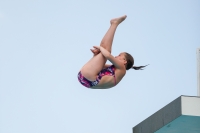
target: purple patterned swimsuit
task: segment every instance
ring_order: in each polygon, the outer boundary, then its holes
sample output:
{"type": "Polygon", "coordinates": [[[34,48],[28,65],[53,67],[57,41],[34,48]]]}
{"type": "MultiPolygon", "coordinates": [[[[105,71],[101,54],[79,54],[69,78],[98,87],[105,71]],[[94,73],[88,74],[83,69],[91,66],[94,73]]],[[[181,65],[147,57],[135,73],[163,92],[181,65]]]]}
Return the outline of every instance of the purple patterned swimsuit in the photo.
{"type": "Polygon", "coordinates": [[[114,76],[115,82],[115,86],[116,84],[115,73],[115,69],[114,65],[112,65],[100,71],[98,75],[97,76],[96,80],[95,81],[91,81],[85,78],[81,73],[80,71],[78,74],[78,79],[80,83],[84,86],[88,88],[90,88],[97,85],[101,79],[104,75],[109,75],[114,76]]]}

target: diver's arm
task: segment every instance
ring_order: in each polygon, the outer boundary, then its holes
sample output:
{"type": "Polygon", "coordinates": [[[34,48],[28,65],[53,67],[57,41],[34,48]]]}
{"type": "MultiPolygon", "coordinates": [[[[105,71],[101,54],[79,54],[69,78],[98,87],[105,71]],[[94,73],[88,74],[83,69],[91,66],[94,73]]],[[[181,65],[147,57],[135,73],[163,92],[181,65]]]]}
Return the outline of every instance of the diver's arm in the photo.
{"type": "Polygon", "coordinates": [[[99,48],[104,57],[108,59],[116,68],[120,69],[124,67],[123,63],[122,63],[112,55],[111,54],[111,53],[104,48],[100,46],[99,48]]]}

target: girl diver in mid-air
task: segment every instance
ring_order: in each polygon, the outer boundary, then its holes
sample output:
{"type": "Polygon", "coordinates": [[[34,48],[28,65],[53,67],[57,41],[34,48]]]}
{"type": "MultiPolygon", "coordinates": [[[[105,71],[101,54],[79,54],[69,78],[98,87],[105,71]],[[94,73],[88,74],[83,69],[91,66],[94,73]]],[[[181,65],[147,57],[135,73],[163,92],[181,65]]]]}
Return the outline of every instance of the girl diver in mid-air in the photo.
{"type": "Polygon", "coordinates": [[[139,70],[146,66],[141,66],[137,67],[133,66],[134,62],[134,60],[132,56],[128,53],[124,52],[120,53],[118,56],[114,57],[111,53],[111,49],[114,36],[116,30],[119,24],[126,19],[127,15],[121,17],[113,19],[110,22],[111,25],[101,42],[100,46],[92,46],[95,48],[90,50],[94,53],[94,54],[93,58],[92,58],[83,66],[78,74],[78,79],[80,83],[84,86],[88,88],[97,89],[105,89],[113,87],[117,85],[122,79],[125,75],[126,74],[126,70],[128,70],[131,68],[136,69],[134,70],[139,70]],[[108,59],[112,64],[112,65],[105,64],[108,59]]]}

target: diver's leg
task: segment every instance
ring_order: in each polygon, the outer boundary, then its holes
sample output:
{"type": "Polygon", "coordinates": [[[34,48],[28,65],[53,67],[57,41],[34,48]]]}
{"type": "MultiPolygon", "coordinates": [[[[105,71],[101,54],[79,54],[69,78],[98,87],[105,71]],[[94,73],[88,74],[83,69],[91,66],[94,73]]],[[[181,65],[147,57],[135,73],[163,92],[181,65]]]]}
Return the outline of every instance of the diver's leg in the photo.
{"type": "MultiPolygon", "coordinates": [[[[96,80],[96,77],[99,72],[103,69],[105,64],[107,60],[100,52],[99,54],[95,56],[91,59],[82,67],[81,72],[85,78],[87,78],[89,80],[96,80]]],[[[100,45],[101,46],[108,50],[110,53],[111,51],[111,49],[114,36],[117,26],[126,18],[126,17],[127,16],[123,16],[118,18],[113,19],[110,21],[111,25],[110,27],[103,38],[100,45]]]]}
{"type": "Polygon", "coordinates": [[[100,46],[104,47],[106,49],[111,53],[113,38],[114,40],[114,35],[118,25],[123,21],[126,19],[126,15],[118,18],[116,18],[111,20],[110,23],[111,23],[110,27],[103,38],[101,42],[100,46]]]}

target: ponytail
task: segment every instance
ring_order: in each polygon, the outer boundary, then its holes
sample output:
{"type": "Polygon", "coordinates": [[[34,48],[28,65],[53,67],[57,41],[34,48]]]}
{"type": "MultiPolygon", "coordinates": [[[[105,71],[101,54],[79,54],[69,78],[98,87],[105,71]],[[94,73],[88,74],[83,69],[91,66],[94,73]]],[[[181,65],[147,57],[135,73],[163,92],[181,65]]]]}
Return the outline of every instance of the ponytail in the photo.
{"type": "Polygon", "coordinates": [[[144,70],[142,68],[146,67],[148,65],[142,66],[133,66],[134,64],[134,59],[129,53],[125,52],[125,57],[127,62],[126,65],[126,70],[129,70],[131,68],[137,70],[144,70]]]}
{"type": "Polygon", "coordinates": [[[147,65],[143,66],[132,66],[132,69],[139,70],[144,70],[141,68],[147,67],[145,66],[149,66],[147,65]]]}

